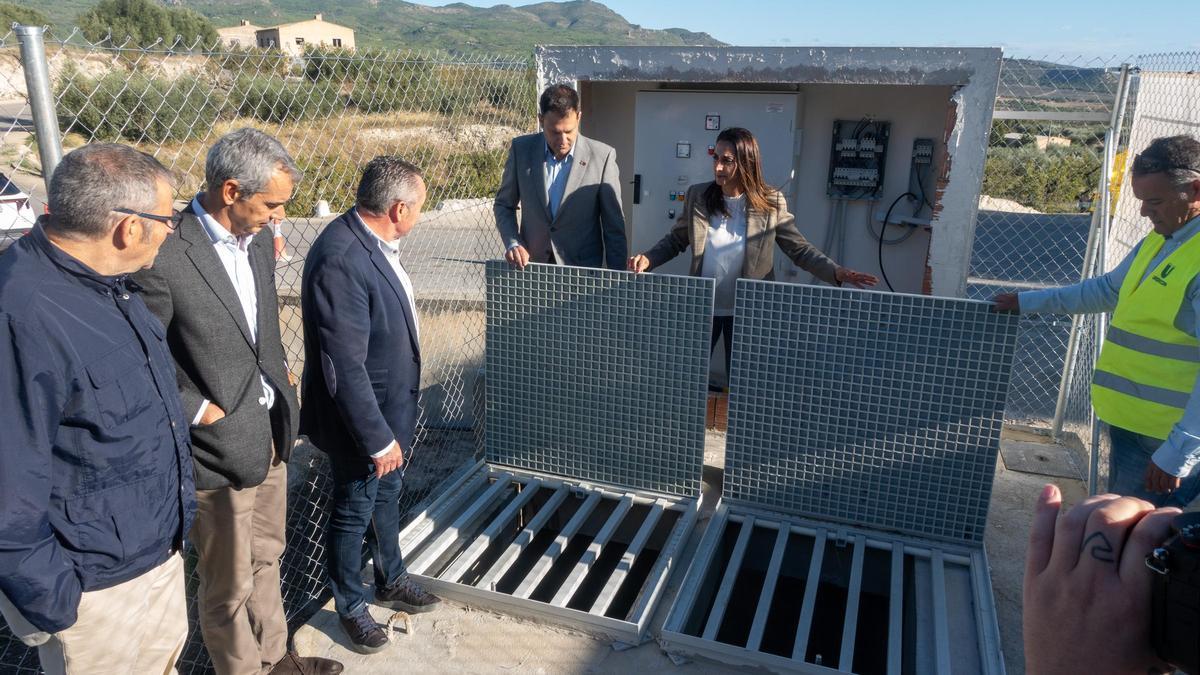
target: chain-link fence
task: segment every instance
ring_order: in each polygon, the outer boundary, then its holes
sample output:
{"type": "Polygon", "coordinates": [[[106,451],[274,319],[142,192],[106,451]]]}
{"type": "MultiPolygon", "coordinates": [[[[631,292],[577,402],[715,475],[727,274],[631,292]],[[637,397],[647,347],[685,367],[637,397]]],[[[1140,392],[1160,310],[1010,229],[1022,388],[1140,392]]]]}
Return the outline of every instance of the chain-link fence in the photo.
{"type": "MultiPolygon", "coordinates": [[[[1120,175],[1124,154],[1117,152],[1120,136],[1110,131],[1121,126],[1123,107],[1129,92],[1130,58],[1085,59],[1061,56],[1037,58],[1008,57],[1004,60],[994,115],[971,263],[968,296],[985,300],[1001,292],[1030,290],[1072,284],[1098,272],[1096,236],[1107,211],[1103,198],[1108,174],[1120,175]]],[[[1089,381],[1095,357],[1097,318],[1039,314],[1022,316],[1020,343],[1013,369],[1005,420],[1072,435],[1089,452],[1093,442],[1089,381]]]]}
{"type": "MultiPolygon", "coordinates": [[[[1002,291],[1065,285],[1115,268],[1150,228],[1129,185],[1127,158],[1157,137],[1178,134],[1200,135],[1200,53],[1171,53],[1124,59],[1005,59],[996,107],[971,268],[970,294],[981,299],[1002,291]]],[[[1097,430],[1091,408],[1089,382],[1105,325],[1105,316],[1030,315],[1022,318],[1021,355],[1015,363],[1006,417],[1009,421],[1074,432],[1088,450],[1096,452],[1089,479],[1093,488],[1104,485],[1107,447],[1097,430]]]]}
{"type": "MultiPolygon", "coordinates": [[[[434,487],[477,454],[475,397],[482,392],[484,267],[470,262],[502,255],[489,200],[499,182],[509,139],[532,130],[536,102],[532,69],[525,58],[456,58],[441,54],[392,51],[307,50],[300,58],[269,50],[161,43],[148,48],[110,42],[92,43],[73,33],[45,38],[45,51],[63,151],[94,141],[121,141],[153,154],[178,176],[181,203],[202,188],[204,156],[211,143],[230,130],[250,125],[277,136],[304,171],[282,228],[276,272],[281,308],[280,325],[290,367],[297,376],[304,367],[299,295],[300,274],[309,245],[331,219],[351,206],[361,169],[374,155],[398,154],[424,168],[431,207],[411,234],[401,240],[401,255],[416,290],[423,346],[422,415],[406,474],[402,514],[426,498],[434,487]]],[[[296,449],[289,476],[288,547],[282,562],[285,607],[291,622],[305,622],[324,592],[324,534],[331,491],[323,454],[304,444],[296,449]]],[[[0,39],[0,166],[25,205],[0,224],[0,250],[28,230],[44,202],[39,153],[15,34],[0,39]]],[[[0,672],[37,672],[36,650],[25,648],[0,621],[0,672]]],[[[183,672],[207,672],[210,664],[197,628],[195,602],[189,602],[192,634],[179,669],[183,672]]],[[[189,598],[195,598],[194,555],[189,557],[189,598]]],[[[0,189],[0,219],[9,213],[0,189]]]]}

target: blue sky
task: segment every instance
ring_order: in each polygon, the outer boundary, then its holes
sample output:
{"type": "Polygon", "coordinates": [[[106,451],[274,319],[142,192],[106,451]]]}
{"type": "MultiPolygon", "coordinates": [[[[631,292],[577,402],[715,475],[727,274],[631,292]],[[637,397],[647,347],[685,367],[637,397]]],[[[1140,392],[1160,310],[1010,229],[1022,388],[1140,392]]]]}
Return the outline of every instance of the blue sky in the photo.
{"type": "MultiPolygon", "coordinates": [[[[603,0],[605,4],[633,23],[649,28],[676,27],[705,32],[734,45],[775,46],[801,45],[850,46],[912,45],[927,46],[1002,46],[1008,54],[1029,57],[1066,54],[1105,57],[1122,57],[1150,52],[1200,50],[1195,11],[1188,8],[1188,2],[1087,0],[1007,0],[1000,2],[973,0],[860,0],[855,3],[805,0],[603,0]]],[[[450,0],[414,0],[423,4],[450,5],[450,0]]],[[[470,0],[467,4],[488,7],[499,3],[470,0]]],[[[512,5],[530,4],[517,0],[512,5]]]]}

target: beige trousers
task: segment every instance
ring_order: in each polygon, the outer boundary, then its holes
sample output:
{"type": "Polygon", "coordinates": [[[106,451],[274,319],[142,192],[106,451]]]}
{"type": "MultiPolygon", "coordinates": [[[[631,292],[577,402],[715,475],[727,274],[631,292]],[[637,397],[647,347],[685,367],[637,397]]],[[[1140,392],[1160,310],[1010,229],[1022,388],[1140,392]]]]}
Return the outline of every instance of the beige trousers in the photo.
{"type": "Polygon", "coordinates": [[[106,589],[85,592],[81,595],[76,622],[66,630],[53,634],[49,641],[38,647],[41,666],[48,675],[91,675],[97,673],[117,675],[160,675],[172,672],[182,652],[188,634],[183,557],[175,554],[162,564],[136,578],[106,589]]]}
{"type": "Polygon", "coordinates": [[[220,675],[250,675],[268,671],[286,655],[287,627],[280,587],[280,558],[285,548],[287,480],[286,464],[276,460],[263,483],[253,488],[197,490],[198,511],[190,538],[198,554],[200,628],[215,670],[220,675]]]}

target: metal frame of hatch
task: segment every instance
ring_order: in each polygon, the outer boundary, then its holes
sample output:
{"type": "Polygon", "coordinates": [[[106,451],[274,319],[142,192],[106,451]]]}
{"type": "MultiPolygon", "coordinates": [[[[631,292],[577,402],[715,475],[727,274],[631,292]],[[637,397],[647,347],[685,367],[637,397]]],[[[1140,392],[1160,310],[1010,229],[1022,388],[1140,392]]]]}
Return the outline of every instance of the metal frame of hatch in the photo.
{"type": "Polygon", "coordinates": [[[971,672],[993,675],[1004,674],[997,618],[987,560],[983,549],[922,540],[906,535],[889,535],[837,523],[815,521],[722,501],[707,527],[662,631],[660,642],[666,651],[698,655],[736,665],[758,665],[772,670],[821,674],[853,671],[854,646],[859,617],[859,601],[864,581],[863,559],[868,548],[890,553],[889,600],[886,652],[886,672],[891,675],[903,673],[906,611],[920,615],[911,648],[919,653],[915,672],[949,675],[955,671],[951,618],[965,612],[974,619],[979,667],[971,672]],[[826,542],[850,545],[853,551],[838,661],[822,665],[804,660],[813,624],[818,586],[809,580],[821,580],[826,542]],[[813,543],[791,657],[760,651],[788,540],[793,537],[811,539],[813,543]],[[745,558],[748,542],[755,527],[777,532],[745,646],[716,641],[731,594],[745,558]],[[710,611],[698,636],[684,631],[712,564],[725,564],[710,611]],[[906,558],[929,565],[920,585],[928,591],[907,599],[904,591],[906,558]],[[727,528],[735,524],[741,527],[727,559],[718,560],[717,552],[727,528]],[[961,583],[956,594],[947,583],[948,570],[960,577],[964,570],[969,576],[969,592],[963,598],[961,583]],[[919,606],[906,608],[906,599],[919,606]],[[900,603],[889,602],[895,597],[902,598],[900,603]]]}
{"type": "Polygon", "coordinates": [[[698,499],[623,488],[491,465],[481,461],[447,483],[448,489],[400,533],[400,547],[406,552],[408,570],[432,592],[465,604],[548,621],[633,644],[644,641],[646,626],[698,518],[698,499]],[[628,612],[611,617],[625,583],[636,578],[635,567],[642,555],[656,555],[628,612]],[[601,589],[584,609],[571,607],[585,583],[601,589]],[[590,518],[599,525],[584,549],[571,545],[590,518]],[[611,571],[599,562],[610,545],[624,548],[611,571]],[[519,583],[508,582],[509,591],[498,590],[500,582],[518,569],[519,583]],[[615,536],[620,531],[633,532],[627,543],[616,543],[615,536]],[[538,539],[544,544],[552,533],[548,547],[534,558],[538,539]],[[534,594],[547,594],[547,582],[553,592],[548,601],[536,599],[534,594]],[[641,520],[625,522],[637,509],[641,520]],[[546,527],[557,518],[557,533],[546,527]],[[572,498],[575,502],[569,513],[563,511],[572,498]]]}

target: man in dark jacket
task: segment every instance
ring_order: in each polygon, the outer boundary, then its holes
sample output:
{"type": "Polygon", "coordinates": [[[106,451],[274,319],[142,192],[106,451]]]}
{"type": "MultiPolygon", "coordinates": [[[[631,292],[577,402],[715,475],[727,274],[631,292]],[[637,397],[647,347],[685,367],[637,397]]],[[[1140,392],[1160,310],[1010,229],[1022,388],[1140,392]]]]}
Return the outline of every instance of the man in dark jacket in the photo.
{"type": "Polygon", "coordinates": [[[325,659],[301,658],[287,652],[287,623],[281,597],[279,560],[285,548],[287,463],[296,434],[299,407],[290,381],[279,326],[271,222],[284,218],[284,207],[301,172],[276,138],[247,127],[221,137],[206,156],[206,190],[195,197],[181,215],[177,235],[162,247],[156,268],[142,272],[135,278],[142,284],[147,305],[165,325],[168,344],[175,361],[184,410],[191,422],[199,508],[191,540],[198,554],[200,624],[215,670],[221,675],[256,675],[261,673],[340,673],[341,665],[325,659]]]}
{"type": "Polygon", "coordinates": [[[386,648],[387,637],[368,612],[361,580],[363,537],[370,541],[378,603],[414,612],[429,611],[439,601],[408,578],[399,548],[399,496],[403,487],[403,464],[411,455],[417,418],[420,377],[419,326],[412,283],[399,259],[399,240],[414,227],[427,194],[423,180],[416,166],[395,157],[377,157],[367,165],[359,186],[355,208],[330,223],[313,244],[306,261],[302,285],[302,306],[306,365],[302,385],[301,433],[329,455],[334,484],[333,511],[328,529],[327,566],[340,623],[356,650],[368,654],[386,648]]]}
{"type": "Polygon", "coordinates": [[[20,614],[8,624],[36,628],[22,637],[38,646],[42,668],[48,673],[167,672],[178,660],[187,636],[184,572],[180,550],[196,509],[188,429],[162,324],[148,311],[128,274],[150,266],[173,226],[171,173],[150,156],[119,144],[93,144],[68,153],[53,175],[48,200],[52,214],[0,257],[0,519],[0,590],[11,602],[6,611],[20,614]]]}

